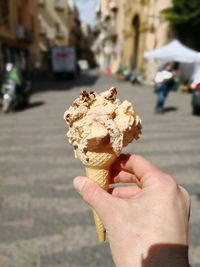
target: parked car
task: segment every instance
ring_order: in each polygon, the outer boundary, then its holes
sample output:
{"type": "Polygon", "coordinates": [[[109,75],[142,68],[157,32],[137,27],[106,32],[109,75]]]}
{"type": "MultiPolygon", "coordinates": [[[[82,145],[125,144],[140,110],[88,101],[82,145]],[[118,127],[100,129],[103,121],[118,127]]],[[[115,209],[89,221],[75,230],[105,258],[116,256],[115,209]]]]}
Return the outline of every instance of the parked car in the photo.
{"type": "Polygon", "coordinates": [[[193,92],[192,99],[192,104],[193,114],[196,114],[194,115],[200,114],[200,83],[198,83],[198,85],[197,83],[193,92]]]}

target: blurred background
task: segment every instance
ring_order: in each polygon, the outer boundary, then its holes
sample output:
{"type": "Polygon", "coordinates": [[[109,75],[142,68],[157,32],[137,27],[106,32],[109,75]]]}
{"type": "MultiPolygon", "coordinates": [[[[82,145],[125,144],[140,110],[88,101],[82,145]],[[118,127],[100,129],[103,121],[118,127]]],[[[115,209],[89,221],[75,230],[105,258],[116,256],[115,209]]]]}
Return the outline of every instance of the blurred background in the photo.
{"type": "Polygon", "coordinates": [[[190,245],[189,254],[191,267],[200,267],[200,236],[199,232],[200,214],[200,43],[199,35],[200,21],[200,4],[199,0],[47,0],[0,0],[0,266],[5,267],[110,267],[114,267],[107,243],[101,246],[98,242],[90,208],[82,201],[72,186],[72,180],[77,175],[84,174],[84,170],[79,161],[74,158],[73,149],[66,138],[67,127],[63,117],[64,112],[79,94],[81,90],[95,90],[99,92],[106,90],[113,86],[117,87],[120,99],[132,102],[143,123],[143,133],[140,139],[127,147],[124,152],[141,154],[163,170],[173,175],[177,182],[185,187],[191,195],[192,203],[190,225],[190,245]],[[166,89],[166,94],[160,94],[161,87],[166,89]]]}

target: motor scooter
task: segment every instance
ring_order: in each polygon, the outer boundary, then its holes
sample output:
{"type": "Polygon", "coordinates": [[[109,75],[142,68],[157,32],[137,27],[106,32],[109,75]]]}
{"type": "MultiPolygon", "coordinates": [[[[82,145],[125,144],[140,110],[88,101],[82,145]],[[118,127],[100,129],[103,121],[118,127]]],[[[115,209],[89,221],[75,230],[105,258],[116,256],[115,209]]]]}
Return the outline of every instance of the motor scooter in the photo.
{"type": "Polygon", "coordinates": [[[8,80],[7,82],[3,84],[2,89],[2,110],[4,113],[8,113],[10,111],[15,109],[17,105],[16,92],[16,87],[13,81],[12,80],[8,80]]]}
{"type": "Polygon", "coordinates": [[[7,113],[14,110],[26,107],[29,103],[30,94],[31,90],[31,83],[28,81],[23,82],[18,70],[13,67],[11,63],[8,63],[6,69],[7,73],[6,74],[5,79],[2,85],[2,91],[1,89],[2,97],[2,112],[7,113]],[[13,73],[10,72],[14,69],[13,73]]]}

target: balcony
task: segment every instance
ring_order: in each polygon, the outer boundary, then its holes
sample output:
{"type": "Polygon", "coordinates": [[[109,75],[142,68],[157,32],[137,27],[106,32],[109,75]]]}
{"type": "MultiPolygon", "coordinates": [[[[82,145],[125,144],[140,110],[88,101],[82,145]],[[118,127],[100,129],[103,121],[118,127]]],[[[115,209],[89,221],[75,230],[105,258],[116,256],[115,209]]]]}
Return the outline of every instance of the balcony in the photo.
{"type": "Polygon", "coordinates": [[[107,32],[110,37],[113,37],[117,35],[117,28],[115,23],[111,23],[107,28],[107,32]]]}
{"type": "Polygon", "coordinates": [[[117,23],[116,25],[115,21],[111,20],[107,22],[105,21],[101,22],[100,29],[101,32],[104,32],[104,38],[107,39],[113,38],[116,37],[117,33],[117,23]]]}
{"type": "Polygon", "coordinates": [[[63,11],[65,8],[65,1],[63,0],[55,0],[54,3],[54,8],[60,11],[63,11]]]}
{"type": "Polygon", "coordinates": [[[65,34],[64,31],[60,30],[61,31],[56,31],[56,37],[59,38],[64,38],[65,34]]]}
{"type": "Polygon", "coordinates": [[[34,40],[34,35],[32,30],[30,29],[25,28],[23,25],[18,25],[16,28],[16,38],[19,42],[20,41],[28,43],[32,43],[34,40]]]}
{"type": "Polygon", "coordinates": [[[111,19],[111,15],[109,11],[105,12],[105,13],[103,17],[103,21],[105,21],[105,22],[110,20],[111,19]]]}
{"type": "Polygon", "coordinates": [[[58,38],[63,38],[65,35],[65,33],[63,29],[61,24],[58,22],[55,23],[55,29],[54,27],[55,31],[55,36],[58,38]]]}
{"type": "Polygon", "coordinates": [[[109,9],[112,11],[116,12],[118,9],[118,5],[117,0],[110,0],[109,5],[109,9]]]}
{"type": "Polygon", "coordinates": [[[46,35],[46,28],[43,22],[40,22],[40,24],[39,31],[40,35],[46,35]]]}

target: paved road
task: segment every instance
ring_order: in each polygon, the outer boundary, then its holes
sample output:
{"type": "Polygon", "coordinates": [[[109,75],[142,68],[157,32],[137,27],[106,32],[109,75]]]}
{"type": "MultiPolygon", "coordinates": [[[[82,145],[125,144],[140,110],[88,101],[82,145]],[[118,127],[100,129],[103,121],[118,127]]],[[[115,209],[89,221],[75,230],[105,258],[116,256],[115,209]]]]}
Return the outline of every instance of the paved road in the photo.
{"type": "Polygon", "coordinates": [[[191,95],[176,93],[171,93],[167,101],[168,112],[163,115],[155,115],[153,111],[154,107],[154,97],[151,88],[130,85],[129,83],[119,82],[114,78],[102,77],[98,78],[94,73],[87,77],[84,77],[75,82],[69,82],[61,81],[37,82],[37,90],[32,97],[30,109],[6,115],[0,114],[0,267],[113,267],[108,245],[102,245],[98,243],[91,213],[87,205],[83,203],[78,195],[72,188],[72,177],[85,172],[80,163],[74,159],[71,147],[67,144],[65,136],[66,132],[66,126],[63,120],[63,113],[82,88],[105,90],[114,85],[119,88],[119,96],[123,99],[127,98],[135,104],[136,109],[143,119],[143,134],[141,139],[128,147],[126,151],[142,154],[164,170],[172,174],[180,184],[184,185],[192,195],[192,206],[190,228],[190,261],[193,267],[200,267],[200,235],[199,231],[200,215],[200,117],[192,116],[190,102],[191,95]]]}

